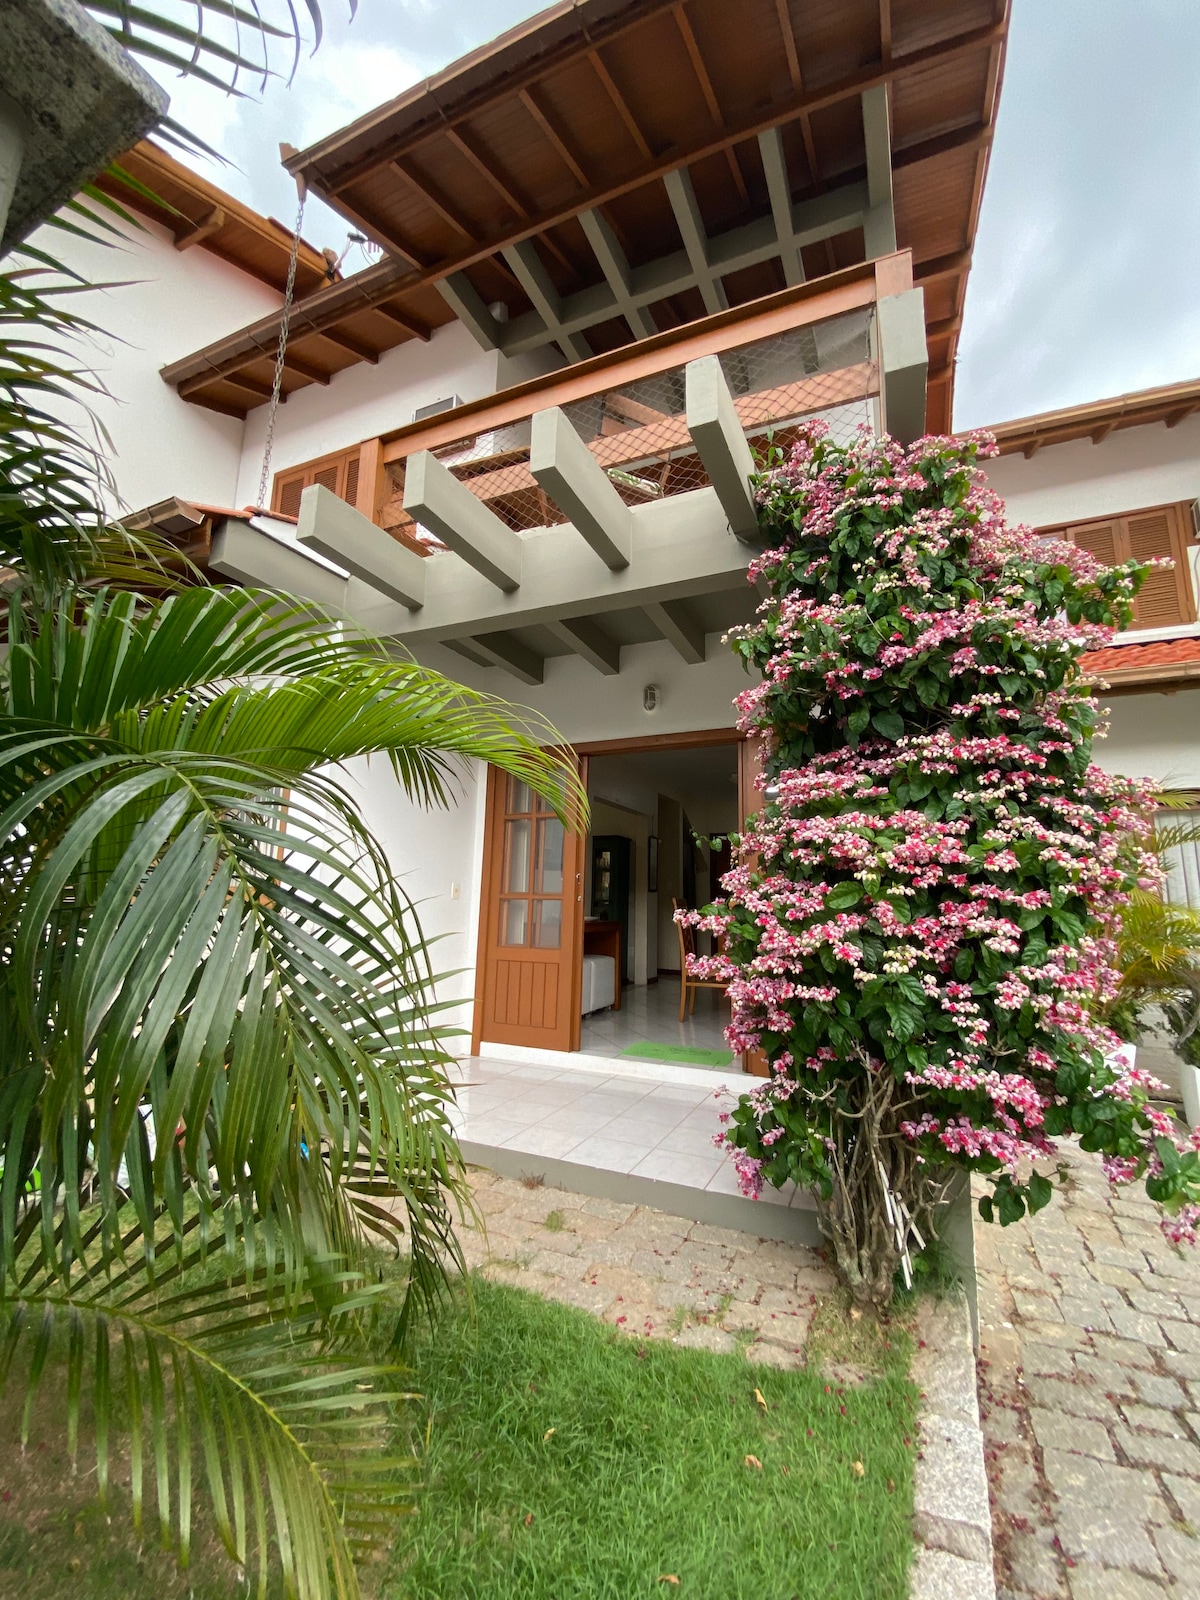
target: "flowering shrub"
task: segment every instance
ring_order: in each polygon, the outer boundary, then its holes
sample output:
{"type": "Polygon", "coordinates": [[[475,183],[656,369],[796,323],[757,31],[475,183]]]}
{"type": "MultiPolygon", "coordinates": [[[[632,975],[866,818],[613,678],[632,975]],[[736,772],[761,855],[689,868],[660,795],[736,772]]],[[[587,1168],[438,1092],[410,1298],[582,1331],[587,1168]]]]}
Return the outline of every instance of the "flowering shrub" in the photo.
{"type": "Polygon", "coordinates": [[[910,1214],[926,1232],[957,1169],[991,1177],[981,1214],[1008,1223],[1049,1201],[1052,1181],[1031,1166],[1068,1132],[1105,1157],[1114,1183],[1144,1179],[1182,1237],[1200,1222],[1200,1156],[1149,1098],[1154,1081],[1107,1059],[1118,1041],[1095,1018],[1116,990],[1112,940],[1122,904],[1157,869],[1145,846],[1150,791],[1089,763],[1098,709],[1079,673],[1080,656],[1127,622],[1144,567],[1104,568],[1078,548],[1010,527],[975,463],[995,449],[985,437],[922,440],[910,450],[865,436],[845,450],[814,430],[759,477],[760,522],[774,545],[751,564],[750,578],[767,589],[756,623],[734,632],[733,646],[763,677],[739,697],[740,727],[762,740],[764,806],[750,821],[720,901],[688,919],[721,936],[720,953],[693,962],[697,974],[729,980],[732,1047],[764,1053],[771,1075],[739,1102],[726,1133],[746,1193],[792,1180],[817,1190],[842,1275],[863,1302],[887,1300],[910,1214]]]}

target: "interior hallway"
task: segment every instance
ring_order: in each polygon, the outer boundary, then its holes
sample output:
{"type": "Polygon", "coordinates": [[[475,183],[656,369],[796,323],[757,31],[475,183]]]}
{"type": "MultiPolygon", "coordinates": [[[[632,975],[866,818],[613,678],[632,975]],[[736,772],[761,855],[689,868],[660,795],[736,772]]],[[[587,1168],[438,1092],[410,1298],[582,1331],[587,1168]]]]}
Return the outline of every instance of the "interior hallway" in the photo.
{"type": "Polygon", "coordinates": [[[718,991],[702,990],[696,993],[694,1014],[681,1023],[679,1019],[679,978],[670,973],[661,976],[657,984],[625,986],[620,1011],[605,1010],[583,1017],[580,1049],[586,1054],[610,1057],[619,1056],[631,1045],[649,1043],[721,1052],[723,1061],[710,1063],[714,1070],[728,1071],[734,1059],[723,1035],[730,1016],[729,1002],[718,991]]]}

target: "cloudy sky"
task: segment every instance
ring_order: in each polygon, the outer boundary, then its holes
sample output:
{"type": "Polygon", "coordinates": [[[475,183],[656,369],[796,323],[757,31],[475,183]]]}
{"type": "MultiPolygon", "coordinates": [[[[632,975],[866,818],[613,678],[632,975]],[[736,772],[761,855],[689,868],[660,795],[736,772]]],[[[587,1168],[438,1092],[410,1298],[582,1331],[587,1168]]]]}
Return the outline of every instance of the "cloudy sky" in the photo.
{"type": "MultiPolygon", "coordinates": [[[[968,293],[956,391],[955,424],[967,427],[1200,375],[1200,4],[1197,0],[1015,0],[999,120],[968,293]]],[[[241,101],[166,77],[176,115],[221,151],[231,165],[219,169],[197,163],[215,182],[291,225],[295,192],[277,160],[280,140],[304,148],[539,9],[541,0],[363,0],[351,22],[345,0],[324,0],[326,37],[318,53],[304,56],[290,86],[273,82],[260,100],[241,101]]],[[[321,204],[310,202],[304,232],[312,242],[343,248],[347,224],[321,204]]]]}

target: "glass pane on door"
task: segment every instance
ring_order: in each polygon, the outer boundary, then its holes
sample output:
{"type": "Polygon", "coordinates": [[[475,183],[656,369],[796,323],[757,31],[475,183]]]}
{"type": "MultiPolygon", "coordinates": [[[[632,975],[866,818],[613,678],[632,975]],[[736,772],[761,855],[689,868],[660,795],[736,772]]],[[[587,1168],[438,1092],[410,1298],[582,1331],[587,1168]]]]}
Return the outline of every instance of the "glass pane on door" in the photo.
{"type": "Polygon", "coordinates": [[[534,797],[529,785],[515,777],[510,775],[508,779],[507,798],[505,810],[507,815],[519,814],[532,812],[534,808],[534,797]]]}
{"type": "Polygon", "coordinates": [[[562,900],[554,899],[534,901],[533,947],[545,949],[558,949],[561,945],[562,915],[562,900]]]}
{"type": "Polygon", "coordinates": [[[507,893],[525,893],[529,892],[530,862],[530,836],[532,824],[528,819],[506,820],[505,831],[503,891],[507,893]]]}
{"type": "Polygon", "coordinates": [[[514,899],[501,901],[501,930],[500,943],[505,946],[523,946],[527,943],[529,902],[523,899],[514,899]]]}
{"type": "Polygon", "coordinates": [[[563,865],[564,831],[562,823],[555,817],[537,821],[537,852],[535,865],[534,892],[541,894],[560,894],[563,886],[563,865]]]}

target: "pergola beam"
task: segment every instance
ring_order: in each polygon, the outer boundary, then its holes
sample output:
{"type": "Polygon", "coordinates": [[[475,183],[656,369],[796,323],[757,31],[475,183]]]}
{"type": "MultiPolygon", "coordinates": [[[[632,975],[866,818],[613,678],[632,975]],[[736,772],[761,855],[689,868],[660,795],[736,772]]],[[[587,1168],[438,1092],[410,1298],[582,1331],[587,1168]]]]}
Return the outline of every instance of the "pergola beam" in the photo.
{"type": "Polygon", "coordinates": [[[869,210],[864,221],[864,241],[867,260],[892,253],[897,249],[893,196],[893,177],[888,86],[883,83],[864,91],[861,96],[862,115],[866,156],[869,210]]]}
{"type": "Polygon", "coordinates": [[[671,600],[657,602],[648,602],[642,607],[646,615],[662,636],[689,665],[701,664],[705,659],[705,637],[702,627],[684,602],[671,600]]]}
{"type": "Polygon", "coordinates": [[[373,588],[412,610],[424,603],[427,560],[401,545],[324,485],[311,485],[302,492],[297,530],[298,543],[338,565],[373,588]]]}
{"type": "Polygon", "coordinates": [[[468,642],[471,648],[477,651],[492,663],[529,685],[540,685],[544,679],[544,658],[510,633],[502,632],[471,636],[468,642]]]}
{"type": "Polygon", "coordinates": [[[627,258],[612,228],[600,212],[592,210],[581,212],[578,219],[611,291],[616,309],[625,320],[635,339],[648,337],[657,331],[649,314],[634,298],[632,274],[627,258]]]}
{"type": "MultiPolygon", "coordinates": [[[[561,298],[557,307],[557,323],[566,333],[576,333],[616,316],[626,315],[626,307],[641,309],[698,285],[692,260],[687,252],[680,251],[631,270],[627,284],[618,295],[606,282],[561,298]]],[[[849,231],[862,223],[868,208],[866,182],[849,184],[791,207],[791,238],[797,250],[803,245],[849,231]]],[[[779,256],[780,246],[773,218],[762,218],[707,240],[706,271],[712,279],[779,256]]],[[[548,342],[541,312],[530,312],[495,330],[499,348],[512,355],[548,342]]]]}
{"type": "Polygon", "coordinates": [[[563,327],[561,319],[561,299],[538,255],[533,240],[525,240],[504,250],[504,257],[544,324],[550,339],[558,344],[569,361],[576,362],[587,359],[592,353],[585,340],[573,331],[563,327]]]}
{"type": "Polygon", "coordinates": [[[560,408],[553,407],[533,415],[529,465],[532,476],[610,570],[618,572],[629,565],[632,547],[632,512],[560,408]]]}
{"type": "Polygon", "coordinates": [[[759,135],[759,146],[786,285],[790,287],[806,280],[799,247],[795,239],[793,220],[793,204],[781,131],[777,126],[759,135]]]}
{"type": "Polygon", "coordinates": [[[406,460],[403,508],[414,521],[433,531],[444,544],[502,592],[513,593],[521,584],[522,555],[520,538],[428,451],[421,451],[406,460]]]}
{"type": "Polygon", "coordinates": [[[699,290],[706,310],[710,315],[729,307],[724,288],[709,259],[709,244],[693,186],[686,167],[678,167],[664,174],[663,180],[695,283],[699,290]]]}
{"type": "Polygon", "coordinates": [[[436,286],[443,299],[484,350],[493,350],[499,348],[502,326],[493,315],[465,273],[456,273],[438,281],[436,286]]]}
{"type": "Polygon", "coordinates": [[[756,468],[717,355],[711,355],[689,362],[685,370],[686,414],[687,427],[734,535],[750,541],[759,535],[758,515],[749,482],[756,468]]]}
{"type": "Polygon", "coordinates": [[[556,618],[545,625],[552,634],[603,675],[610,676],[618,675],[620,670],[620,645],[590,617],[556,618]]]}

